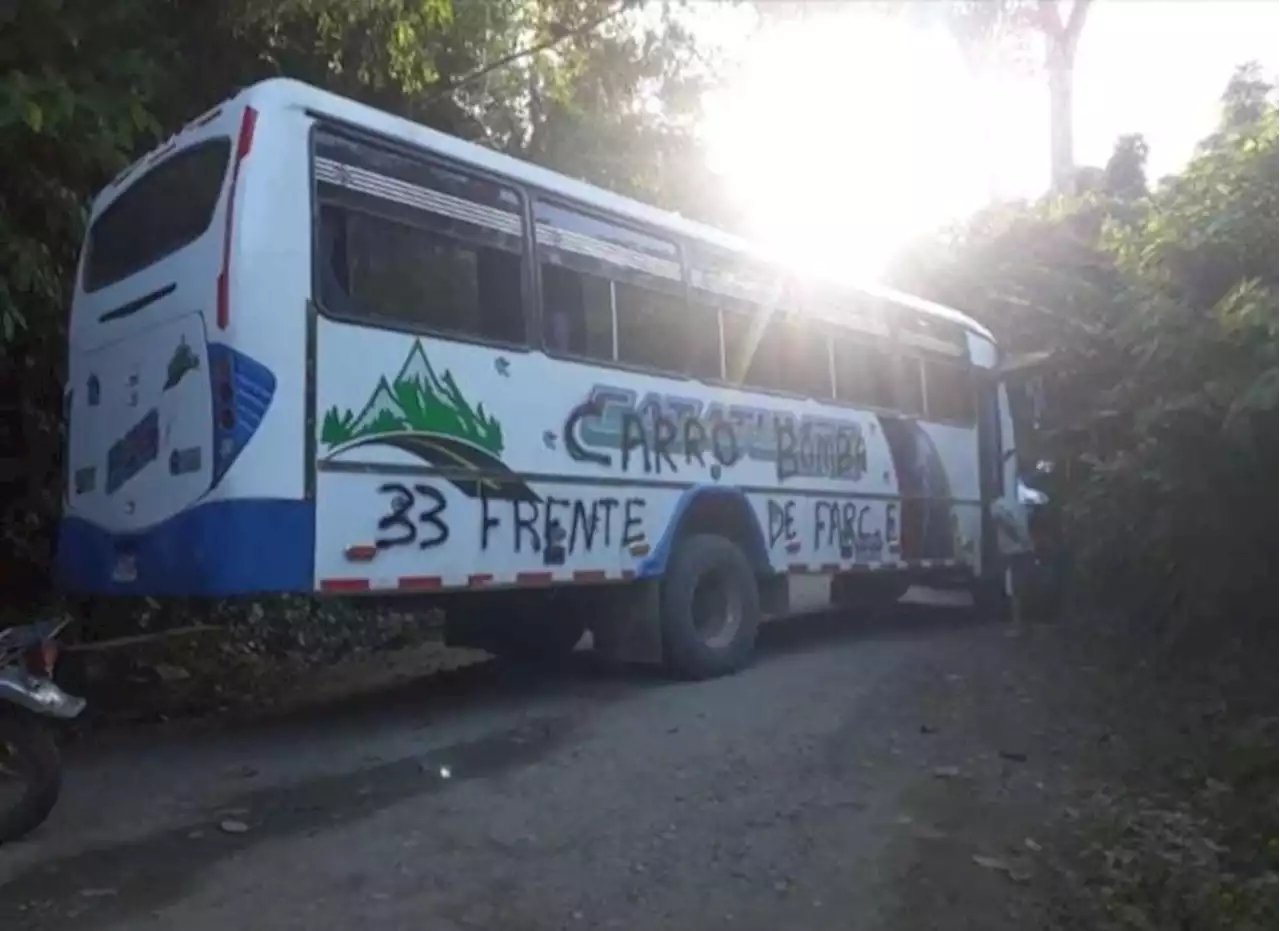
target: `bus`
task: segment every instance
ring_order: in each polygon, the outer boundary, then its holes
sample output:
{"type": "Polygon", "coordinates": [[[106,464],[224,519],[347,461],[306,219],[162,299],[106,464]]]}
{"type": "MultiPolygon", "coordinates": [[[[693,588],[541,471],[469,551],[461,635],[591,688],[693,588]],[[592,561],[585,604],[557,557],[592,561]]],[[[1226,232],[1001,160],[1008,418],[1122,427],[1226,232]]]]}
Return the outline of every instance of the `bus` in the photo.
{"type": "Polygon", "coordinates": [[[226,597],[298,592],[444,606],[449,641],[510,655],[548,655],[574,648],[588,629],[596,649],[622,659],[664,663],[677,676],[730,674],[748,661],[761,620],[842,604],[856,610],[898,597],[914,581],[998,591],[1003,575],[992,522],[993,504],[1016,504],[1013,424],[992,333],[962,313],[897,292],[798,273],[736,237],[289,79],[272,79],[253,85],[195,120],[111,182],[95,199],[75,281],[65,402],[69,442],[56,568],[64,589],[80,594],[226,597]]]}

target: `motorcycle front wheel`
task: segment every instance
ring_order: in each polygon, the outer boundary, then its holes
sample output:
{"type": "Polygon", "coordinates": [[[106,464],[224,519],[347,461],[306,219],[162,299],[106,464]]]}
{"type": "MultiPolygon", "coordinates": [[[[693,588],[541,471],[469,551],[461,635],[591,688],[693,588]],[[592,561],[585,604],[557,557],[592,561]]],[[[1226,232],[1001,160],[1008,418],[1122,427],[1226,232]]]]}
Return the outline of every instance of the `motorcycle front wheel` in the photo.
{"type": "Polygon", "coordinates": [[[25,714],[0,712],[0,844],[21,838],[43,823],[56,803],[61,787],[61,766],[57,746],[49,729],[40,721],[25,714]]]}

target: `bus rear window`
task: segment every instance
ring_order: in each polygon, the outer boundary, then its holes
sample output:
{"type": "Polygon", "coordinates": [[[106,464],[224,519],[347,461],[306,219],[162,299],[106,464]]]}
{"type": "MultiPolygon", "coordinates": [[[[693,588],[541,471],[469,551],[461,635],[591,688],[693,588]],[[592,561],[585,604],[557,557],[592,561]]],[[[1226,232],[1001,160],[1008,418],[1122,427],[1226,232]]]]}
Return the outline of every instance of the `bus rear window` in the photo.
{"type": "Polygon", "coordinates": [[[230,157],[231,141],[225,137],[203,141],[168,158],[140,177],[104,211],[90,226],[83,280],[84,291],[91,292],[108,286],[150,266],[198,239],[211,225],[230,157]]]}

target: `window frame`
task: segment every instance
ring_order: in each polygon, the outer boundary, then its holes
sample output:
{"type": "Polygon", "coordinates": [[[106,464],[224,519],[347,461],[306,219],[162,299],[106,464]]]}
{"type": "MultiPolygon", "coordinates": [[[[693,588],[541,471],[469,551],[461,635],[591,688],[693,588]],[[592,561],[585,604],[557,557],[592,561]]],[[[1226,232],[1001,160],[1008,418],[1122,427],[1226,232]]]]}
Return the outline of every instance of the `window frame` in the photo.
{"type": "MultiPolygon", "coordinates": [[[[684,238],[567,198],[530,187],[529,210],[534,221],[529,228],[537,283],[538,318],[540,323],[538,348],[550,358],[677,380],[717,384],[717,378],[626,362],[618,358],[619,344],[617,284],[621,283],[668,294],[680,303],[686,313],[705,311],[710,308],[697,308],[689,284],[687,253],[684,238]],[[543,256],[542,247],[556,249],[551,245],[538,243],[536,224],[536,203],[542,203],[557,210],[580,214],[586,219],[614,226],[621,230],[652,238],[673,246],[679,269],[679,279],[669,279],[605,260],[581,255],[577,261],[594,264],[592,269],[550,262],[543,256]],[[591,274],[610,282],[611,338],[613,358],[605,359],[562,350],[550,345],[545,328],[546,309],[543,303],[542,275],[544,262],[581,274],[591,274]]],[[[724,371],[723,332],[717,315],[713,319],[719,350],[721,379],[724,371]]]]}
{"type": "Polygon", "coordinates": [[[843,399],[838,396],[839,375],[835,355],[835,338],[830,341],[832,356],[832,377],[837,396],[831,403],[851,410],[863,410],[892,416],[909,417],[914,415],[905,414],[896,403],[899,395],[900,352],[890,335],[875,336],[861,328],[843,327],[838,324],[832,324],[832,329],[837,331],[851,343],[868,348],[877,353],[887,367],[893,406],[882,406],[843,399]]]}
{"type": "Polygon", "coordinates": [[[191,143],[170,153],[135,175],[128,187],[118,194],[88,225],[84,234],[84,247],[77,271],[76,286],[86,295],[95,294],[112,287],[158,264],[202,239],[217,225],[224,196],[232,169],[234,146],[232,138],[226,135],[215,135],[191,143]],[[175,165],[184,163],[215,149],[221,150],[222,162],[221,172],[206,222],[196,234],[169,246],[165,251],[155,254],[141,264],[132,264],[121,274],[118,269],[104,280],[100,274],[90,280],[98,238],[95,234],[100,231],[101,225],[140,194],[139,187],[162,172],[172,171],[175,165]]]}
{"type": "Polygon", "coordinates": [[[927,420],[927,397],[924,370],[925,355],[912,348],[903,348],[900,343],[895,348],[893,363],[894,367],[894,384],[896,407],[896,412],[900,417],[918,420],[927,420]],[[919,411],[908,411],[902,402],[903,398],[903,388],[907,382],[908,367],[910,363],[914,364],[920,400],[919,411]]]}
{"type": "Polygon", "coordinates": [[[533,285],[530,199],[524,185],[512,179],[439,154],[435,151],[411,145],[334,119],[325,115],[312,113],[315,120],[308,133],[308,165],[311,202],[311,288],[312,302],[321,316],[338,322],[380,330],[528,353],[533,349],[533,326],[542,326],[530,293],[533,285]],[[516,256],[520,264],[520,318],[523,324],[525,339],[518,342],[445,328],[422,322],[400,321],[369,314],[350,313],[328,305],[323,299],[321,221],[321,210],[328,203],[351,212],[360,212],[389,222],[412,226],[470,248],[486,248],[477,238],[454,237],[424,224],[415,224],[392,212],[358,207],[323,198],[320,193],[321,182],[316,173],[317,137],[326,134],[358,147],[380,150],[419,163],[425,168],[443,171],[504,188],[512,192],[519,201],[521,228],[518,250],[497,249],[516,256]]]}
{"type": "Polygon", "coordinates": [[[617,361],[618,349],[616,280],[568,266],[545,262],[539,257],[535,263],[537,267],[538,295],[539,310],[538,317],[542,324],[535,347],[550,357],[564,360],[609,366],[620,365],[617,361]],[[592,355],[563,350],[552,346],[549,340],[547,330],[547,310],[545,306],[545,290],[544,264],[549,264],[558,269],[562,269],[576,275],[590,275],[608,284],[609,303],[608,308],[610,324],[610,355],[607,359],[592,355]]]}
{"type": "Polygon", "coordinates": [[[715,314],[720,346],[720,372],[718,378],[703,380],[716,387],[759,393],[790,399],[808,397],[774,389],[749,385],[731,380],[729,376],[725,319],[727,314],[750,314],[765,311],[772,313],[788,313],[787,304],[795,301],[798,293],[792,276],[784,269],[778,269],[779,293],[773,305],[741,294],[694,284],[695,274],[717,274],[716,270],[710,266],[715,257],[768,267],[766,263],[757,258],[727,249],[722,246],[686,235],[681,241],[684,252],[689,307],[715,314]]]}
{"type": "Polygon", "coordinates": [[[958,323],[936,318],[931,315],[902,304],[897,304],[894,323],[900,343],[906,351],[926,357],[934,356],[955,359],[968,359],[967,341],[964,334],[966,329],[958,323]],[[951,335],[958,336],[954,341],[944,338],[951,335]]]}
{"type": "MultiPolygon", "coordinates": [[[[741,296],[693,286],[693,255],[701,250],[754,262],[753,257],[685,233],[671,231],[561,194],[362,126],[310,107],[305,111],[313,120],[307,135],[308,180],[311,198],[311,302],[320,316],[344,323],[525,353],[539,350],[551,358],[682,381],[693,381],[743,392],[801,400],[810,399],[837,407],[916,419],[929,419],[925,363],[930,359],[974,370],[967,350],[949,346],[944,349],[900,326],[899,314],[907,311],[933,323],[931,316],[891,300],[877,318],[887,331],[877,334],[862,326],[846,325],[817,308],[809,314],[810,296],[786,269],[780,270],[782,295],[773,313],[806,315],[809,320],[824,323],[829,395],[822,397],[732,382],[728,378],[724,315],[766,308],[741,296]],[[420,324],[398,324],[385,318],[346,314],[321,300],[320,197],[316,169],[316,136],[326,133],[354,145],[388,152],[432,168],[506,188],[514,194],[520,205],[520,298],[525,340],[519,343],[420,324]],[[542,283],[542,259],[537,238],[535,205],[538,201],[674,245],[679,279],[662,279],[689,313],[713,313],[719,348],[719,376],[707,377],[626,363],[617,359],[616,288],[611,286],[611,338],[613,359],[607,360],[556,350],[549,345],[545,328],[542,283]],[[876,350],[894,369],[894,407],[884,407],[841,400],[837,395],[835,339],[848,339],[876,350]],[[901,362],[907,355],[920,359],[922,414],[902,411],[899,386],[901,362]]],[[[632,277],[631,283],[644,287],[644,273],[601,262],[601,268],[620,268],[632,277]]],[[[970,327],[944,320],[941,325],[958,330],[963,340],[970,327]]],[[[392,222],[405,222],[394,215],[368,211],[392,222]]],[[[459,239],[464,245],[477,245],[471,239],[459,239]]],[[[951,420],[934,420],[940,423],[959,423],[951,420]]]]}
{"type": "Polygon", "coordinates": [[[736,390],[770,395],[795,400],[811,400],[823,404],[836,404],[832,355],[833,347],[829,329],[820,318],[809,316],[803,307],[798,305],[767,308],[725,295],[718,295],[727,302],[732,302],[732,306],[721,305],[719,309],[721,342],[721,362],[724,386],[736,390]],[[730,380],[727,365],[728,361],[724,322],[726,313],[747,317],[751,312],[766,310],[771,316],[770,324],[776,319],[786,326],[793,326],[798,319],[809,324],[817,324],[817,337],[824,342],[825,350],[822,354],[825,364],[827,387],[827,394],[820,396],[812,394],[730,380]]]}

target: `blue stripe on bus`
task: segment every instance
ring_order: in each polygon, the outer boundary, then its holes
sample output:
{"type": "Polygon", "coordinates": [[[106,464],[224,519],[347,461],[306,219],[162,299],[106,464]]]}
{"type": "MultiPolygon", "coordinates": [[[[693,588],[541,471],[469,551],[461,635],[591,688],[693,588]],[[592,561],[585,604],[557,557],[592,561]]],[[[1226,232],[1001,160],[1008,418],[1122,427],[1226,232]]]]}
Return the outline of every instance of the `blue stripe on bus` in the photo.
{"type": "Polygon", "coordinates": [[[274,592],[309,592],[313,589],[314,503],[304,500],[244,499],[202,503],[140,533],[112,533],[87,521],[72,516],[64,517],[60,526],[56,567],[58,583],[69,592],[89,594],[176,596],[222,596],[274,592]],[[134,555],[137,578],[126,583],[113,579],[121,553],[134,555]]]}
{"type": "Polygon", "coordinates": [[[695,502],[711,497],[718,497],[732,500],[742,508],[747,518],[747,539],[738,541],[745,546],[745,554],[753,566],[760,572],[769,568],[769,560],[765,537],[759,521],[744,492],[740,488],[711,485],[699,485],[685,490],[677,502],[666,528],[647,558],[637,567],[637,576],[641,578],[652,577],[663,573],[671,550],[687,511],[695,502]]]}

